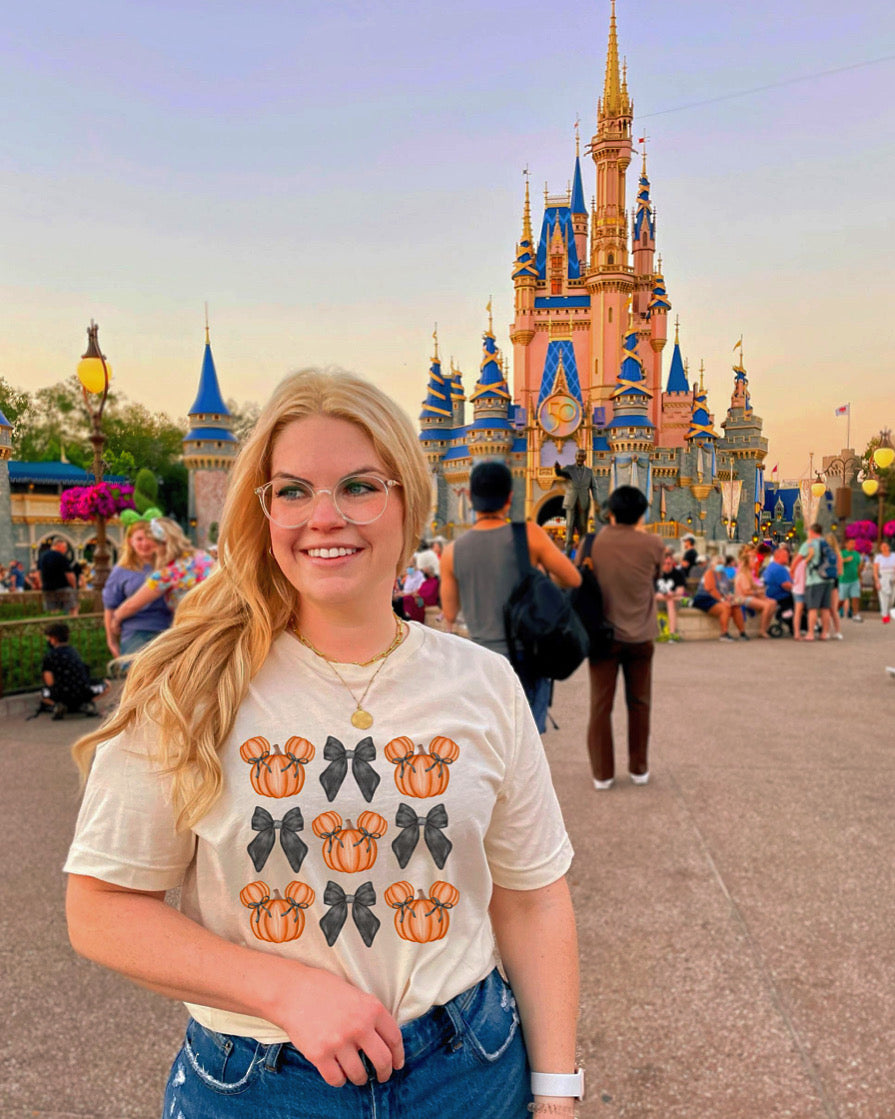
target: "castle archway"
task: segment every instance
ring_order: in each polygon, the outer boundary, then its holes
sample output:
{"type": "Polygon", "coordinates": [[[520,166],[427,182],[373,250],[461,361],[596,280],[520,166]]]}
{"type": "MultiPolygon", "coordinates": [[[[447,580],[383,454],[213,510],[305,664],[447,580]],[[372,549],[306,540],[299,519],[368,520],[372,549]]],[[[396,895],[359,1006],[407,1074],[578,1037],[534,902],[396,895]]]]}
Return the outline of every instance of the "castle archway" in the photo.
{"type": "Polygon", "coordinates": [[[535,518],[537,523],[543,526],[549,521],[557,518],[565,524],[565,516],[562,505],[564,498],[560,495],[556,495],[551,497],[548,496],[542,504],[535,511],[535,518]]]}

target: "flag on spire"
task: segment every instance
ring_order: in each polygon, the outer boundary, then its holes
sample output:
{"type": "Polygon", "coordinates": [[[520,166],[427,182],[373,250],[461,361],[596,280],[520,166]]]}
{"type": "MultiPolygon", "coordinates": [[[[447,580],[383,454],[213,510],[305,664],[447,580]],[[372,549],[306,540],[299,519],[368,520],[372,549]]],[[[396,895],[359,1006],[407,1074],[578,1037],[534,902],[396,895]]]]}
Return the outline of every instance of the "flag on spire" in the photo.
{"type": "Polygon", "coordinates": [[[743,339],[741,335],[737,343],[734,345],[733,350],[742,349],[742,343],[743,339]]]}

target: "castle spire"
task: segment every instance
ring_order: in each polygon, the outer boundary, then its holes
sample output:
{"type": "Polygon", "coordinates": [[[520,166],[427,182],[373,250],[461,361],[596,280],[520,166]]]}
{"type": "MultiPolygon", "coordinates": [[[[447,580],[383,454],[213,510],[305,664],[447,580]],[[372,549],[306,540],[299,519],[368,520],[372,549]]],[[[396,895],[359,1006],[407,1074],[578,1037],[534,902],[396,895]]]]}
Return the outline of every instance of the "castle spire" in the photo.
{"type": "Polygon", "coordinates": [[[615,0],[611,0],[611,13],[602,105],[603,115],[610,117],[622,115],[623,109],[623,100],[619,62],[615,0]]]}
{"type": "Polygon", "coordinates": [[[679,341],[679,317],[676,317],[674,346],[666,388],[666,393],[690,393],[686,368],[682,359],[679,341]]]}
{"type": "Polygon", "coordinates": [[[584,196],[580,161],[580,157],[577,150],[577,131],[576,133],[576,153],[574,169],[570,208],[573,215],[587,215],[587,209],[584,196]]]}

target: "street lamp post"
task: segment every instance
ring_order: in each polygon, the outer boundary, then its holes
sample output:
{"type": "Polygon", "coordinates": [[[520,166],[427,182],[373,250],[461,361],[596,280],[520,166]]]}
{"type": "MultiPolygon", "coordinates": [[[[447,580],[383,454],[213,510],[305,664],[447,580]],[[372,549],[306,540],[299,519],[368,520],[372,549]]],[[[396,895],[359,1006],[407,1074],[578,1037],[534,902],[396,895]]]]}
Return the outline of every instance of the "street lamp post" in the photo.
{"type": "MultiPolygon", "coordinates": [[[[90,441],[93,447],[93,464],[94,482],[97,486],[103,479],[103,461],[102,454],[106,439],[102,426],[103,413],[108,394],[111,369],[98,345],[98,326],[92,319],[87,331],[88,347],[77,367],[77,375],[82,387],[85,407],[91,423],[90,441]],[[91,395],[101,394],[99,405],[94,407],[91,402],[91,395]]],[[[106,517],[100,513],[96,513],[96,546],[93,558],[93,585],[96,590],[102,591],[110,570],[106,531],[106,517]]]]}
{"type": "Polygon", "coordinates": [[[878,496],[877,529],[877,548],[882,539],[885,498],[887,494],[887,488],[884,473],[892,464],[895,459],[895,450],[892,446],[890,429],[883,429],[880,434],[879,443],[870,457],[870,476],[862,482],[862,490],[869,497],[878,496]]]}

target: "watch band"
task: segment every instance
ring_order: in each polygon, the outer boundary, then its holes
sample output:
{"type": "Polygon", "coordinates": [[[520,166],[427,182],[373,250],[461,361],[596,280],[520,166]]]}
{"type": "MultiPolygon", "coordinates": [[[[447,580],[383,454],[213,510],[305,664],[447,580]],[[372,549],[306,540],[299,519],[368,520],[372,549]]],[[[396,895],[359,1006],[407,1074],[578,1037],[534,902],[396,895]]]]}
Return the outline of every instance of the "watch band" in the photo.
{"type": "Polygon", "coordinates": [[[568,1097],[584,1100],[584,1070],[579,1068],[572,1074],[556,1074],[535,1072],[531,1072],[531,1090],[533,1095],[568,1097]]]}

